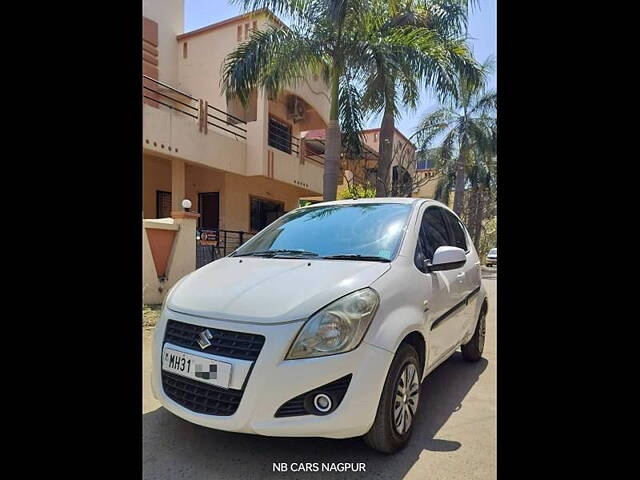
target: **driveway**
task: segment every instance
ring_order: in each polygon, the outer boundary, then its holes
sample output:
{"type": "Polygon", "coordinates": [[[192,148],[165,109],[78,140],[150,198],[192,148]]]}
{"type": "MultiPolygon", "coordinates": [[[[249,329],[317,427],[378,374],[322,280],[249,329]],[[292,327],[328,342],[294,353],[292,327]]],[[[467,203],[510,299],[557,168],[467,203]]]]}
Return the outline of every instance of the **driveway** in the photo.
{"type": "Polygon", "coordinates": [[[383,455],[368,449],[360,439],[335,440],[312,438],[273,438],[217,431],[191,424],[169,413],[153,398],[149,384],[150,366],[150,331],[144,333],[143,440],[143,478],[164,480],[187,479],[217,480],[231,478],[235,480],[281,478],[379,478],[391,480],[413,480],[495,479],[497,474],[496,461],[496,298],[497,269],[485,269],[482,274],[489,297],[486,344],[482,361],[473,364],[465,363],[458,352],[427,377],[422,386],[420,407],[411,441],[404,450],[392,456],[383,455]],[[349,462],[366,464],[366,473],[302,472],[273,472],[275,462],[349,462]]]}

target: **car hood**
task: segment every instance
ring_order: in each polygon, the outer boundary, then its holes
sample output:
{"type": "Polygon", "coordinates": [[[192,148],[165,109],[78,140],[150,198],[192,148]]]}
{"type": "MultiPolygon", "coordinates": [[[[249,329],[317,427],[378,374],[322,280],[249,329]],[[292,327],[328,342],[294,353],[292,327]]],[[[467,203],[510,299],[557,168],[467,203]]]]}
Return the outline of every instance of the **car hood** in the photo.
{"type": "Polygon", "coordinates": [[[172,311],[224,320],[269,324],[304,319],[329,303],[353,291],[367,287],[391,268],[391,263],[336,260],[290,259],[245,257],[225,257],[195,271],[180,281],[167,300],[167,307],[172,311]]]}

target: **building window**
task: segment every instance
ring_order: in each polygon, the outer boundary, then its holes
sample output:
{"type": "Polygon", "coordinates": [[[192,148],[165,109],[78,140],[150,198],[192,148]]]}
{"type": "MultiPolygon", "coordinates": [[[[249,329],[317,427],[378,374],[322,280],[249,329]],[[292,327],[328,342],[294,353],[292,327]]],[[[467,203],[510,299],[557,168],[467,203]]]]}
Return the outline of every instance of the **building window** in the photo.
{"type": "Polygon", "coordinates": [[[427,161],[426,159],[424,160],[418,160],[416,164],[416,169],[419,170],[425,170],[427,167],[427,161]]]}
{"type": "Polygon", "coordinates": [[[156,191],[156,218],[167,218],[171,216],[171,192],[161,191],[156,191]]]}
{"type": "Polygon", "coordinates": [[[250,219],[251,223],[250,227],[252,231],[256,232],[261,230],[284,214],[284,203],[272,201],[261,199],[262,198],[251,197],[250,200],[251,208],[250,219]]]}
{"type": "Polygon", "coordinates": [[[188,42],[184,42],[183,45],[183,59],[187,59],[188,55],[188,42]]]}
{"type": "Polygon", "coordinates": [[[432,156],[432,158],[427,158],[425,168],[430,169],[432,169],[436,167],[435,160],[432,156]]]}
{"type": "Polygon", "coordinates": [[[253,21],[252,28],[253,31],[257,30],[257,21],[253,21]]]}
{"type": "Polygon", "coordinates": [[[374,136],[374,142],[378,142],[378,133],[374,133],[373,138],[374,136]]]}
{"type": "Polygon", "coordinates": [[[242,25],[238,25],[237,30],[237,41],[240,42],[242,41],[242,25]]]}
{"type": "Polygon", "coordinates": [[[269,117],[268,145],[287,153],[291,155],[291,126],[273,117],[269,117]]]}
{"type": "Polygon", "coordinates": [[[244,38],[245,42],[248,38],[249,30],[249,23],[245,23],[244,38]]]}

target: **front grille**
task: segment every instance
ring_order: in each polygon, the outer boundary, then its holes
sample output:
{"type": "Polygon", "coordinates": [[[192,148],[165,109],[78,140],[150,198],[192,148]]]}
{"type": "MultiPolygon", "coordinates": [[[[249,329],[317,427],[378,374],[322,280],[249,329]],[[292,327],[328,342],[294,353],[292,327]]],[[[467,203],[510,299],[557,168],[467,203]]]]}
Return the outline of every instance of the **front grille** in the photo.
{"type": "Polygon", "coordinates": [[[218,355],[231,358],[253,361],[257,359],[265,340],[264,336],[256,334],[229,331],[212,328],[208,328],[212,335],[210,346],[203,350],[197,343],[200,333],[208,327],[190,324],[172,320],[168,320],[165,336],[165,342],[202,352],[218,355]]]}
{"type": "Polygon", "coordinates": [[[282,405],[275,413],[275,417],[285,417],[307,415],[313,414],[320,415],[330,413],[338,407],[346,393],[348,387],[353,374],[350,374],[341,378],[293,398],[282,405]],[[333,401],[333,406],[330,412],[322,413],[318,412],[313,406],[313,396],[318,393],[324,393],[331,397],[333,401]]]}
{"type": "Polygon", "coordinates": [[[168,372],[162,370],[162,383],[165,394],[174,401],[184,407],[194,412],[204,414],[222,416],[229,416],[235,413],[242,398],[243,391],[239,390],[226,389],[190,379],[168,372]]]}

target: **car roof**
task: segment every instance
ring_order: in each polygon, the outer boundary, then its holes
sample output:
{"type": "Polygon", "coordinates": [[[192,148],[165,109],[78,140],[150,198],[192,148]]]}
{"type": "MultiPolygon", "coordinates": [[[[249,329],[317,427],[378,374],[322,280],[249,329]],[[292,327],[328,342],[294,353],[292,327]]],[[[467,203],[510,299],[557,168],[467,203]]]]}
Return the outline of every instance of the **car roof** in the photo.
{"type": "Polygon", "coordinates": [[[300,208],[310,208],[334,205],[352,205],[357,204],[380,203],[414,204],[417,203],[433,203],[442,206],[446,206],[436,200],[425,198],[389,197],[374,197],[373,198],[349,199],[316,203],[300,208]]]}

